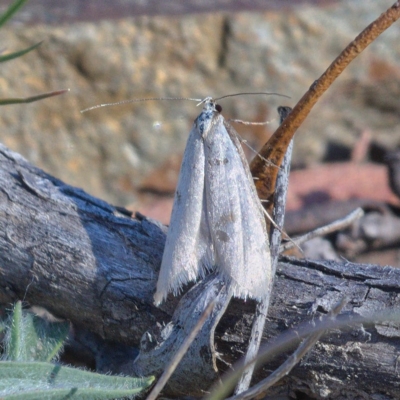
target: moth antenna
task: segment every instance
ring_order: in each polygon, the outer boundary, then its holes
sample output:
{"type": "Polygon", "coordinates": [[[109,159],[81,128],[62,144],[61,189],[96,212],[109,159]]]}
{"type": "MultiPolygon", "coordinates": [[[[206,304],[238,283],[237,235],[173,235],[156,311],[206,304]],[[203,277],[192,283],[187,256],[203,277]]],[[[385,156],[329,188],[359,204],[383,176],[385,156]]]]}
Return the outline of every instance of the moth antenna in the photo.
{"type": "Polygon", "coordinates": [[[203,99],[192,98],[184,97],[165,97],[143,98],[135,99],[119,101],[117,102],[105,103],[86,108],[80,111],[82,113],[96,109],[106,107],[138,102],[151,101],[162,101],[166,100],[179,101],[187,100],[192,101],[198,101],[197,107],[198,106],[208,101],[215,101],[229,97],[233,97],[243,95],[276,95],[281,97],[290,98],[289,96],[278,93],[272,92],[271,93],[267,92],[243,92],[241,93],[230,94],[214,99],[209,96],[203,99]]]}
{"type": "Polygon", "coordinates": [[[198,104],[202,104],[207,98],[203,100],[194,98],[176,97],[156,97],[152,98],[143,98],[126,100],[118,101],[119,102],[106,103],[97,105],[84,109],[79,112],[83,113],[96,109],[104,107],[113,106],[131,103],[149,101],[162,101],[166,100],[179,101],[185,100],[201,102],[198,104]]]}
{"type": "Polygon", "coordinates": [[[244,95],[275,95],[280,97],[284,97],[290,99],[290,96],[274,92],[239,92],[241,93],[237,93],[225,95],[218,98],[214,99],[215,101],[223,99],[229,97],[234,97],[244,95]]]}

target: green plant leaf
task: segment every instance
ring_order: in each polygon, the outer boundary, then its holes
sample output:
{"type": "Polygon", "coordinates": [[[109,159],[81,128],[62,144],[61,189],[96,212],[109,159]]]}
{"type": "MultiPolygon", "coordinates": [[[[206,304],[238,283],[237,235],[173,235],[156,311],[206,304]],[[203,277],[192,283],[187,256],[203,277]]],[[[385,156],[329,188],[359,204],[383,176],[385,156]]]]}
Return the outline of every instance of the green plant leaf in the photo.
{"type": "Polygon", "coordinates": [[[0,27],[6,23],[27,1],[28,0],[15,0],[9,7],[4,14],[0,16],[0,27]]]}
{"type": "Polygon", "coordinates": [[[18,359],[21,352],[21,343],[22,317],[22,304],[19,300],[15,305],[13,311],[10,322],[5,339],[6,343],[6,355],[7,359],[14,361],[18,359]]]}
{"type": "Polygon", "coordinates": [[[2,361],[0,364],[0,398],[7,400],[44,399],[54,400],[63,399],[112,399],[124,397],[130,397],[139,393],[150,386],[155,377],[143,378],[138,378],[103,375],[82,370],[49,363],[37,362],[28,363],[20,362],[2,361]]]}
{"type": "Polygon", "coordinates": [[[25,54],[33,50],[42,44],[43,41],[41,41],[30,47],[26,49],[16,52],[3,55],[0,55],[0,62],[4,62],[7,61],[20,57],[25,54]]]}
{"type": "Polygon", "coordinates": [[[59,95],[65,93],[69,91],[69,89],[63,89],[65,90],[60,90],[46,93],[35,96],[24,98],[16,98],[0,99],[0,106],[4,105],[19,104],[29,103],[44,99],[50,97],[59,95]]]}
{"type": "Polygon", "coordinates": [[[29,312],[22,312],[21,302],[17,302],[14,308],[9,326],[5,338],[5,352],[4,359],[12,361],[50,361],[58,355],[69,332],[69,322],[49,322],[29,312]]]}

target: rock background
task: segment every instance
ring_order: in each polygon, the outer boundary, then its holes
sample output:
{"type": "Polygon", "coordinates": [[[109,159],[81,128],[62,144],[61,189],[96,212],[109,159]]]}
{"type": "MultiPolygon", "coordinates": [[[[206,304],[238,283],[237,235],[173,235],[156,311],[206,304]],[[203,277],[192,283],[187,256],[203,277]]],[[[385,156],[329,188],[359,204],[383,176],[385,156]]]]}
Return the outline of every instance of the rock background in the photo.
{"type": "MultiPolygon", "coordinates": [[[[392,4],[394,0],[351,0],[324,5],[302,4],[289,9],[260,12],[212,13],[174,16],[147,16],[52,25],[17,23],[6,25],[1,31],[1,47],[13,52],[44,40],[40,48],[22,58],[1,65],[0,87],[1,97],[22,97],[57,89],[70,88],[70,94],[27,105],[0,107],[0,139],[6,146],[21,153],[33,163],[54,175],[112,203],[150,212],[143,204],[151,194],[172,194],[179,170],[180,160],[193,120],[200,111],[195,102],[147,102],[104,108],[81,114],[79,110],[101,103],[130,99],[161,96],[216,97],[230,93],[256,91],[280,92],[291,99],[274,96],[237,97],[221,101],[225,117],[251,121],[272,120],[266,128],[236,126],[238,130],[253,148],[260,148],[277,126],[276,106],[281,105],[294,105],[312,83],[348,43],[369,23],[392,4]]],[[[345,159],[362,132],[369,131],[374,142],[382,149],[398,147],[400,140],[400,22],[386,32],[351,65],[322,99],[297,134],[294,158],[295,166],[311,165],[326,159],[335,160],[345,159]]],[[[168,221],[168,211],[157,203],[161,210],[151,209],[152,216],[168,221]]]]}

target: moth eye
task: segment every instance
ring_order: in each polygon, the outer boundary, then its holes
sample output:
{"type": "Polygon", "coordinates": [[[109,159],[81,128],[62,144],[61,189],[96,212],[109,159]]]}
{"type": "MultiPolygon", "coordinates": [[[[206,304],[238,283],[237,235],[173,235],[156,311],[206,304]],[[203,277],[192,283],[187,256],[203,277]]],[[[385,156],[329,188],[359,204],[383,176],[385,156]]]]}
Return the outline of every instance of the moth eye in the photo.
{"type": "Polygon", "coordinates": [[[222,111],[222,106],[218,104],[215,105],[215,110],[219,113],[223,112],[222,111]]]}

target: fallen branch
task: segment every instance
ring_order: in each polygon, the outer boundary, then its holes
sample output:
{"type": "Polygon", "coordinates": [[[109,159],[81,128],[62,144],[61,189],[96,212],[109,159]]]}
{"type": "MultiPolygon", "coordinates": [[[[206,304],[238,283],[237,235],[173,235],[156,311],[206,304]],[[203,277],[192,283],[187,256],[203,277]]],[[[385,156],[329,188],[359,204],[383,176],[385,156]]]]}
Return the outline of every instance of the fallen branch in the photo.
{"type": "MultiPolygon", "coordinates": [[[[133,218],[127,210],[114,207],[58,180],[31,165],[19,155],[0,145],[0,303],[9,304],[19,299],[33,305],[43,307],[58,317],[72,321],[76,333],[85,330],[100,338],[94,350],[97,368],[107,368],[114,372],[134,373],[146,376],[154,373],[158,376],[195,322],[194,313],[199,316],[219,288],[212,276],[197,285],[183,297],[177,309],[178,299],[171,297],[160,310],[151,304],[165,239],[164,226],[143,217],[133,218]],[[123,344],[127,356],[124,362],[104,363],[107,355],[114,355],[123,344]],[[138,350],[140,355],[133,364],[138,350]]],[[[357,315],[367,315],[371,312],[388,308],[400,308],[400,270],[396,268],[333,262],[311,262],[306,260],[282,259],[278,265],[268,321],[263,333],[263,339],[271,340],[287,329],[326,313],[343,297],[351,299],[344,312],[357,315]]],[[[320,341],[304,363],[300,363],[279,386],[271,389],[271,394],[297,390],[321,399],[328,390],[331,398],[360,391],[371,394],[384,392],[393,398],[399,398],[397,359],[400,349],[398,341],[400,330],[397,325],[379,322],[366,326],[358,325],[343,333],[336,331],[320,341]]],[[[177,393],[177,388],[186,395],[201,396],[215,380],[245,353],[255,306],[254,302],[234,300],[225,311],[226,294],[222,293],[219,307],[196,338],[197,347],[191,347],[165,388],[165,393],[177,393]]],[[[256,372],[255,383],[269,375],[269,371],[277,368],[286,357],[284,353],[256,372]]]]}

